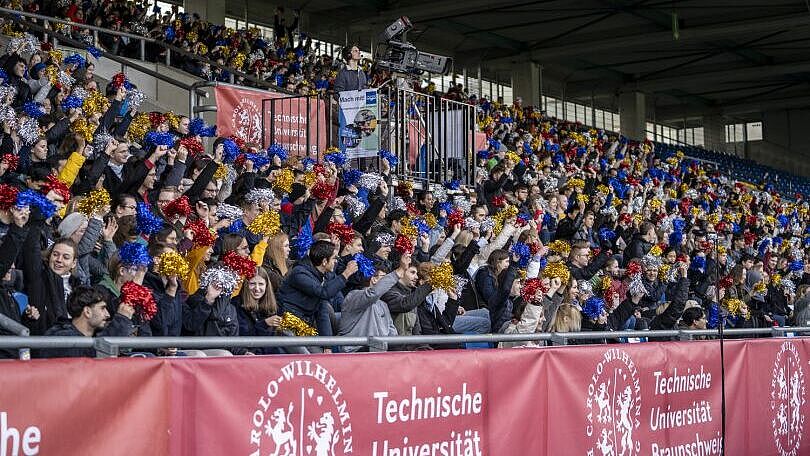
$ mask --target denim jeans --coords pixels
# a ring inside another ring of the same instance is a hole
[[[464,315],[457,316],[453,324],[453,329],[456,333],[463,334],[485,334],[490,332],[491,323],[488,309],[479,309],[466,311]]]

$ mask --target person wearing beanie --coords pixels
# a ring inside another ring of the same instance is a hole
[[[74,243],[79,244],[87,229],[89,220],[85,214],[74,212],[67,215],[58,226],[57,230],[61,238],[70,238]]]

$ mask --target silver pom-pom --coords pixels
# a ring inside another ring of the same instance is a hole
[[[14,98],[16,97],[17,91],[16,87],[6,85],[2,85],[0,88],[0,105],[8,106],[12,103]]]
[[[699,198],[699,194],[697,190],[695,189],[689,188],[685,193],[685,197],[689,198],[694,200],[695,199]]]
[[[79,86],[75,86],[72,91],[72,95],[83,100],[86,99],[89,94],[87,90],[84,88]]]
[[[447,191],[443,186],[439,186],[439,187],[434,188],[432,192],[436,201],[440,203],[447,201],[448,196]]]
[[[87,35],[82,35],[80,39],[87,46],[91,46],[95,44],[94,37],[90,34],[85,34]]]
[[[149,32],[147,28],[144,24],[140,23],[134,23],[131,28],[133,33],[137,35],[145,35]],[[63,1],[69,1],[67,0],[60,0]]]
[[[245,200],[250,203],[260,205],[265,203],[270,204],[274,202],[276,198],[274,193],[271,189],[263,188],[254,188],[245,196]]]
[[[143,92],[137,89],[130,89],[126,95],[126,99],[131,107],[134,109],[138,109],[144,101],[145,96]]]
[[[588,280],[583,280],[578,282],[578,289],[581,295],[582,295],[580,299],[586,299],[594,295],[593,288],[593,284]]]
[[[39,50],[40,48],[40,42],[36,37],[28,33],[27,33],[22,37],[13,38],[8,42],[6,54],[11,54],[15,52],[21,55],[30,55]]]
[[[109,142],[113,139],[111,135],[105,132],[95,134],[92,145],[95,154],[98,155],[104,153]]]
[[[382,176],[378,174],[374,173],[365,173],[358,179],[357,186],[359,187],[366,188],[370,190],[373,190],[377,188],[382,180]]]
[[[39,126],[38,122],[32,118],[26,118],[18,124],[17,132],[24,145],[32,145],[36,142],[40,135]]]
[[[228,204],[218,204],[216,214],[217,218],[221,219],[236,220],[242,217],[244,214],[241,208]]]
[[[201,275],[199,283],[201,289],[205,289],[212,284],[222,289],[223,294],[230,295],[236,287],[239,281],[239,275],[234,271],[229,268],[222,266],[215,266],[208,269]]]
[[[783,278],[781,282],[784,292],[785,292],[791,295],[794,295],[796,291],[796,285],[791,279]]]
[[[472,204],[471,204],[470,200],[463,196],[455,196],[453,202],[454,206],[455,206],[465,215],[469,213],[471,209]]]
[[[544,179],[543,184],[543,189],[544,193],[549,193],[556,192],[558,185],[559,180],[555,177],[549,176]]]
[[[459,275],[453,275],[454,282],[455,288],[454,286],[454,291],[457,297],[460,298],[465,287],[469,281],[468,279],[463,276]]]
[[[0,122],[4,122],[8,125],[10,129],[16,129],[17,123],[17,118],[16,114],[13,109],[9,106],[3,106],[0,110]]]
[[[64,71],[60,71],[58,77],[59,84],[63,87],[69,88],[73,86],[76,82],[74,78]]]
[[[464,222],[465,229],[471,230],[480,228],[482,224],[471,217],[469,217],[465,219],[465,224]]]
[[[480,224],[480,230],[482,233],[485,232],[491,232],[495,225],[495,224],[494,220],[490,217],[486,217]]]
[[[344,198],[344,202],[346,206],[346,209],[350,218],[355,219],[365,212],[366,207],[362,201],[352,195],[348,195]]]
[[[660,268],[662,262],[661,258],[650,254],[646,254],[642,259],[641,262],[644,269],[656,269]]]
[[[396,196],[390,206],[390,211],[396,210],[400,210],[407,211],[407,206],[402,197]]]
[[[641,274],[639,274],[632,278],[628,286],[628,291],[631,296],[643,296],[647,294],[647,290],[643,283],[641,278]]]
[[[376,236],[375,241],[382,246],[386,246],[391,247],[394,243],[394,236],[390,233],[386,232],[382,232]]]

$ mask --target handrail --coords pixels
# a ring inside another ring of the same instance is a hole
[[[13,10],[5,8],[0,8],[0,13],[29,17],[45,21],[63,24],[73,27],[86,29],[115,36],[121,36],[139,40],[145,42],[156,44],[174,53],[211,65],[212,67],[221,69],[259,85],[263,88],[271,89],[284,93],[290,94],[290,92],[271,83],[255,77],[240,70],[229,66],[220,64],[212,60],[205,56],[189,52],[174,45],[152,38],[85,24],[76,23],[71,21],[59,19],[53,17]],[[61,35],[59,39],[63,40],[64,35],[54,30],[44,28],[39,31],[56,35]],[[24,20],[26,25],[31,23]],[[143,55],[141,60],[144,60]]]
[[[644,338],[650,340],[664,339],[688,341],[698,338],[719,336],[719,330],[688,330],[680,329],[657,331],[597,331],[554,333],[505,334],[408,336],[340,336],[292,337],[280,336],[258,337],[60,337],[37,336],[31,337],[8,336],[0,337],[0,349],[19,348],[41,349],[46,348],[94,348],[100,357],[117,356],[121,348],[145,350],[170,347],[193,348],[228,347],[252,348],[256,347],[347,346],[358,346],[369,347],[371,351],[386,351],[388,346],[451,345],[480,342],[489,343],[530,341],[537,342],[549,342],[553,345],[566,345],[573,340],[591,340],[635,338]],[[789,332],[798,337],[810,337],[810,327],[771,327],[773,328],[727,329],[723,333],[728,337],[755,335],[786,338]]]
[[[29,332],[28,328],[22,325],[16,321],[1,313],[0,314],[0,328],[9,332],[17,336],[28,336]]]
[[[103,50],[99,50],[102,56],[120,64],[125,67],[128,67],[160,80],[171,84],[185,90],[195,90],[196,95],[207,96],[206,92],[196,89],[192,84],[188,84],[165,75],[140,65],[134,64],[126,59]],[[42,26],[26,20],[19,20],[25,26],[43,33],[48,33],[54,35],[59,41],[80,49],[86,49],[85,45],[61,33],[51,30],[47,30]]]

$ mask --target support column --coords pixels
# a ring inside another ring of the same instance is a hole
[[[193,13],[197,13],[202,19],[214,24],[224,24],[225,20],[225,13],[226,9],[224,0],[184,0],[184,7],[186,12]]]
[[[725,122],[722,116],[718,115],[703,116],[704,140],[706,149],[722,152],[726,152],[727,149],[725,133]]]
[[[646,137],[646,98],[644,93],[640,92],[626,92],[619,95],[619,111],[621,127],[621,134],[632,140],[643,141]]]
[[[514,65],[512,70],[513,90],[513,97],[521,97],[523,101],[523,106],[531,106],[540,107],[540,66],[532,62],[519,63]]]

